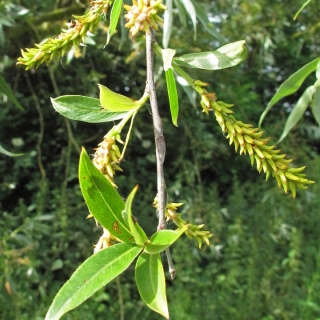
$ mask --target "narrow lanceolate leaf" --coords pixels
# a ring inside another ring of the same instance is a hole
[[[110,23],[108,31],[106,46],[109,42],[116,29],[120,15],[123,1],[121,0],[115,0],[113,4],[110,16]]]
[[[181,66],[201,69],[210,70],[217,70],[232,67],[240,63],[247,58],[247,50],[244,45],[245,41],[241,40],[233,43],[228,44],[214,51],[196,53],[186,54],[173,59],[177,64]]]
[[[140,106],[140,102],[129,98],[123,95],[116,93],[104,86],[100,84],[99,83],[100,93],[100,102],[102,107],[110,111],[115,112],[129,111],[134,109]]]
[[[0,93],[2,93],[7,96],[8,100],[15,104],[15,106],[22,110],[24,109],[18,101],[11,89],[5,80],[0,73]]]
[[[266,108],[262,114],[259,121],[259,125],[260,127],[265,117],[272,107],[281,99],[296,92],[300,88],[306,77],[316,70],[318,62],[320,61],[320,58],[318,58],[305,65],[293,74],[282,83],[275,94],[269,102]]]
[[[127,115],[127,112],[111,112],[101,107],[99,99],[94,98],[85,96],[77,95],[66,95],[53,99],[52,97],[51,100],[52,104],[56,111],[65,117],[72,120],[82,121],[90,123],[99,123],[112,121],[120,119]]]
[[[285,125],[284,130],[278,142],[282,141],[287,135],[289,132],[296,124],[301,118],[308,107],[312,99],[313,95],[315,92],[315,87],[313,86],[309,86],[304,92],[291,112],[287,120]]]
[[[167,8],[168,9],[164,11],[164,15],[163,32],[162,43],[164,48],[167,48],[170,38],[172,30],[173,11],[172,4],[172,0],[166,0],[165,4]]]
[[[172,230],[162,230],[157,232],[150,238],[150,242],[146,245],[145,250],[145,252],[152,254],[159,253],[163,251],[174,243],[187,229],[188,228],[180,228],[182,229]]]
[[[193,4],[196,11],[196,14],[197,18],[200,22],[206,31],[221,42],[222,44],[225,43],[225,39],[221,36],[219,32],[217,32],[215,28],[211,22],[209,21],[207,12],[205,12],[205,11],[201,5],[201,4],[198,3],[198,0],[191,0],[191,1]],[[180,10],[179,13],[180,15]]]
[[[122,214],[129,227],[130,231],[134,238],[135,243],[139,245],[143,246],[145,241],[137,229],[136,225],[137,223],[132,219],[134,219],[132,213],[132,204],[133,200],[138,188],[138,186],[136,186],[130,194],[127,199],[125,204],[125,208]]]
[[[100,251],[89,258],[76,270],[68,281],[62,287],[54,299],[47,313],[45,320],[58,320],[67,312],[75,308],[81,304],[98,290],[104,286],[128,268],[129,266],[141,251],[141,248],[130,244],[120,243]]]
[[[134,240],[127,224],[124,220],[121,214],[125,207],[124,202],[116,190],[106,178],[99,171],[92,163],[85,150],[83,149],[80,156],[79,173],[79,180],[82,193],[90,212],[102,226],[119,239],[124,242],[133,242]]]
[[[172,119],[173,125],[178,126],[177,122],[178,118],[179,110],[179,104],[177,91],[175,79],[172,68],[169,68],[165,73],[166,77],[167,89],[169,100],[170,108]]]
[[[319,126],[320,126],[320,87],[318,86],[315,91],[313,97],[313,99],[311,105],[312,112]]]
[[[17,154],[10,152],[5,149],[0,145],[0,153],[4,154],[11,157],[16,157],[24,155],[22,154]]]
[[[194,6],[191,0],[180,0],[180,1],[184,6],[191,19],[193,25],[194,33],[194,39],[196,39],[196,30],[197,20],[196,22],[197,16],[196,11]]]
[[[166,296],[166,288],[164,271],[160,257],[160,254],[154,254],[150,255],[146,253],[142,253],[139,257],[137,261],[135,275],[137,286],[141,297],[148,307],[164,316],[167,319],[169,319],[169,315]]]

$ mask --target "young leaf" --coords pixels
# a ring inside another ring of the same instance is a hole
[[[134,238],[136,244],[143,246],[145,241],[141,236],[139,232],[136,227],[136,223],[133,219],[132,210],[132,203],[135,195],[138,188],[138,186],[136,186],[130,194],[127,199],[125,204],[125,208],[122,214],[122,215],[127,223]]]
[[[312,112],[320,128],[320,87],[318,87],[320,86],[316,87],[316,91],[314,92],[313,99],[311,105]]]
[[[115,0],[113,4],[110,16],[110,23],[108,31],[106,46],[109,42],[116,29],[120,15],[123,1],[121,0]]]
[[[129,111],[134,109],[140,106],[141,105],[140,101],[137,101],[129,98],[123,95],[116,93],[104,86],[100,84],[99,83],[100,93],[100,102],[102,107],[110,111],[115,112]]]
[[[124,118],[127,114],[127,112],[111,112],[101,107],[99,99],[78,95],[66,95],[53,99],[52,97],[51,100],[52,104],[56,111],[65,117],[72,120],[82,121],[90,123],[97,123],[108,122]]]
[[[162,43],[164,48],[167,48],[170,38],[172,30],[173,11],[172,4],[172,0],[166,0],[166,2],[165,4],[167,8],[168,9],[164,11],[164,17],[163,30],[163,34]]]
[[[315,91],[315,87],[313,86],[309,86],[304,92],[291,112],[286,122],[284,130],[278,142],[282,141],[287,135],[289,132],[300,119],[309,105],[312,99],[313,95]]]
[[[8,100],[15,104],[15,106],[22,110],[24,110],[20,103],[19,103],[11,89],[5,80],[0,73],[0,92],[7,96]]]
[[[87,259],[73,274],[71,277],[63,286],[59,291],[53,301],[47,313],[45,320],[59,320],[64,314],[80,305],[97,291],[127,269],[132,262],[138,255],[142,248],[131,244],[121,243],[112,246],[100,251]]]
[[[201,69],[210,70],[217,70],[232,67],[240,63],[247,58],[247,50],[244,45],[245,41],[241,40],[236,42],[225,45],[214,51],[196,53],[186,54],[179,57],[173,59],[177,64],[181,66]]]
[[[16,157],[24,155],[22,154],[17,154],[10,152],[5,149],[0,145],[0,153],[4,154],[11,157]]]
[[[150,243],[147,244],[145,248],[145,252],[151,254],[159,253],[163,251],[174,243],[187,229],[188,228],[180,228],[182,229],[172,230],[162,230],[155,233],[150,239]]]
[[[79,173],[80,188],[86,203],[91,213],[102,226],[119,239],[124,242],[131,242],[134,240],[126,222],[124,220],[121,214],[125,207],[124,202],[116,190],[111,184],[99,171],[92,163],[85,150],[83,148],[80,156]]]
[[[160,254],[154,254],[150,255],[146,253],[142,253],[139,257],[137,261],[135,273],[135,277],[139,293],[141,297],[148,307],[164,316],[167,319],[169,319],[169,315],[166,296],[166,292],[165,277],[163,268],[162,263],[160,258]]]
[[[272,107],[281,99],[296,92],[299,89],[306,78],[311,73],[316,70],[317,65],[320,60],[320,58],[318,58],[305,65],[293,74],[282,83],[275,94],[269,102],[266,108],[262,114],[259,121],[259,125],[260,127],[265,117]]]

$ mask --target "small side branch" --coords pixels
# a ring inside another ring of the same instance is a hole
[[[163,131],[162,121],[160,117],[157,100],[154,79],[153,68],[154,64],[153,59],[153,45],[154,41],[152,32],[151,30],[146,33],[146,40],[147,74],[147,89],[149,92],[153,121],[155,140],[156,151],[157,169],[157,180],[158,214],[158,230],[162,230],[166,228],[165,217],[165,209],[167,200],[166,197],[166,187],[165,183],[163,165],[165,158],[166,147],[165,146],[165,141]]]

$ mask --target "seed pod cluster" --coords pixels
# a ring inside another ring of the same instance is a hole
[[[143,31],[148,32],[150,28],[158,30],[158,24],[163,24],[163,19],[157,14],[159,10],[166,10],[167,8],[162,4],[162,0],[155,0],[157,1],[149,0],[133,0],[133,6],[125,5],[124,4],[124,8],[128,11],[125,15],[127,22],[125,25],[125,27],[129,28],[132,36],[136,35],[139,31]]]
[[[186,226],[188,227],[185,233],[190,239],[194,239],[197,240],[200,249],[204,241],[208,246],[210,244],[209,239],[214,235],[210,233],[210,231],[201,230],[204,226],[204,224],[198,225],[194,225],[189,223],[182,219],[181,214],[177,213],[177,208],[184,204],[182,203],[168,203],[166,207],[165,214],[168,222],[170,220],[179,228],[181,228]],[[158,207],[158,201],[156,197],[152,205],[156,208]]]
[[[302,172],[305,168],[305,166],[297,168],[289,165],[294,159],[286,159],[286,154],[280,154],[281,150],[272,145],[268,145],[270,138],[263,138],[263,132],[259,128],[255,128],[250,124],[243,123],[235,118],[231,109],[234,104],[228,104],[222,101],[216,101],[215,94],[208,93],[201,84],[195,82],[195,89],[201,96],[201,103],[204,112],[213,111],[215,115],[216,119],[230,144],[234,144],[236,152],[248,154],[250,158],[252,167],[256,162],[256,166],[259,173],[263,171],[266,175],[266,181],[272,175],[277,181],[279,187],[284,189],[285,193],[291,191],[293,198],[296,198],[296,188],[303,189],[307,189],[307,185],[315,182],[307,179]]]
[[[98,27],[100,19],[102,13],[106,13],[110,3],[113,1],[109,0],[101,1],[95,0],[97,1],[91,1],[90,6],[90,10],[85,15],[77,16],[73,16],[74,19],[68,24],[68,29],[63,31],[60,35],[54,38],[50,38],[46,39],[39,44],[35,44],[36,48],[28,48],[24,50],[21,50],[22,57],[19,57],[17,64],[25,65],[26,69],[27,70],[33,67],[36,68],[40,66],[43,62],[49,63],[53,60],[57,60],[67,54],[73,46],[77,48],[81,43],[85,43],[87,32],[95,33]]]
[[[114,176],[116,171],[122,171],[119,164],[121,157],[121,153],[118,146],[117,147],[116,141],[122,142],[119,136],[115,136],[111,134],[107,134],[102,142],[98,146],[98,148],[94,149],[95,151],[94,157],[92,161],[95,166],[100,172],[104,174],[104,175],[115,188],[116,186],[114,180]]]

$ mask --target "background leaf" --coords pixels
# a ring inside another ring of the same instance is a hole
[[[179,0],[184,6],[191,19],[193,25],[194,33],[194,39],[196,39],[196,26],[197,22],[196,19],[197,17],[195,8],[193,4],[190,0]]]
[[[121,119],[126,116],[127,112],[112,112],[102,108],[99,99],[78,95],[66,95],[53,99],[52,97],[51,100],[52,104],[56,111],[65,117],[72,120],[82,121],[90,123],[97,123],[108,122],[116,120]]]
[[[79,180],[82,193],[90,212],[102,226],[119,239],[125,242],[133,242],[133,237],[128,227],[121,214],[125,207],[124,202],[116,190],[111,184],[94,166],[84,149],[83,148],[80,156],[79,173]]]
[[[164,316],[167,319],[169,319],[169,315],[166,296],[166,292],[165,277],[163,268],[162,263],[160,258],[160,254],[156,254],[150,255],[146,253],[142,253],[139,257],[137,261],[135,273],[135,277],[137,286],[141,297],[148,307]]]
[[[320,128],[320,87],[318,86],[315,91],[313,97],[313,99],[311,105],[312,112]]]
[[[150,239],[150,243],[146,245],[145,250],[145,252],[152,254],[159,253],[163,251],[171,245],[185,232],[187,228],[180,228],[182,229],[172,230],[162,230],[155,233]]]
[[[132,262],[137,256],[141,250],[141,248],[136,246],[124,243],[121,243],[102,250],[90,257],[76,270],[68,281],[62,287],[54,299],[47,313],[45,320],[56,320],[60,319],[62,315],[78,306],[82,303],[97,291],[127,269]]]
[[[167,8],[168,9],[164,11],[164,16],[163,31],[162,44],[165,49],[166,47],[167,49],[170,38],[172,30],[173,11],[172,4],[172,0],[166,0],[166,2],[165,4]]]
[[[259,125],[260,127],[265,117],[271,108],[281,99],[296,92],[301,86],[304,81],[308,75],[316,69],[317,65],[320,60],[320,58],[318,58],[305,65],[293,74],[282,83],[278,89],[275,94],[269,102],[266,108],[262,114],[259,121]]]
[[[19,103],[11,89],[5,80],[0,73],[0,92],[7,96],[8,100],[15,104],[19,109],[24,110],[20,103]]]
[[[11,157],[16,157],[24,155],[22,153],[18,154],[13,153],[8,151],[5,149],[0,145],[0,153],[4,154]]]
[[[109,42],[116,29],[120,15],[122,9],[122,5],[123,1],[121,0],[115,0],[113,4],[110,16],[110,24],[108,30],[106,46]]]
[[[286,136],[289,132],[300,119],[309,105],[312,99],[312,97],[315,91],[315,87],[313,86],[309,86],[304,92],[291,112],[286,122],[285,127],[281,136],[278,142],[282,141]]]
[[[244,45],[245,41],[241,40],[233,43],[228,44],[214,51],[186,54],[179,57],[173,59],[177,64],[181,66],[201,69],[210,70],[217,70],[232,67],[242,62],[247,56],[247,50]]]

